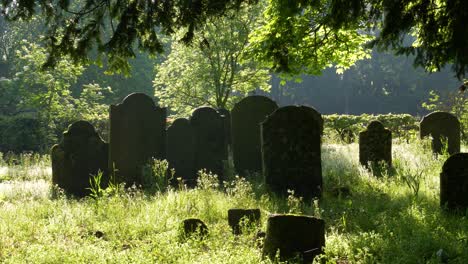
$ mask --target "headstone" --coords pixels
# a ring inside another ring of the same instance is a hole
[[[182,223],[182,224],[179,236],[183,239],[189,238],[190,237],[194,235],[198,235],[200,239],[203,239],[207,234],[208,236],[208,228],[205,223],[201,220],[196,218],[188,218],[190,219],[185,219]]]
[[[440,176],[440,203],[442,207],[446,207],[450,210],[459,209],[463,212],[468,209],[468,153],[456,153],[448,158],[444,164]]]
[[[304,106],[287,106],[278,109],[274,112],[261,124],[262,146],[263,172],[266,184],[274,191],[280,194],[287,195],[287,190],[294,190],[296,195],[309,199],[313,197],[317,197],[321,196],[322,182],[321,153],[321,142],[322,124],[320,115],[315,109]]]
[[[291,215],[273,215],[268,218],[267,224],[267,228],[263,251],[263,255],[269,257],[273,261],[279,249],[280,260],[284,261],[294,257],[298,256],[303,260],[298,263],[310,263],[313,261],[314,257],[323,253],[323,249],[325,246],[325,222],[321,219],[307,216]]]
[[[218,109],[218,111],[223,118],[224,122],[223,121],[224,126],[225,138],[225,149],[226,155],[225,153],[226,160],[229,155],[229,151],[231,144],[231,114],[229,110],[222,108]]]
[[[174,169],[175,173],[173,183],[176,183],[177,178],[181,178],[186,185],[190,187],[195,187],[197,182],[195,166],[195,158],[194,135],[189,120],[182,118],[180,118],[175,120],[167,130],[167,157],[170,168]]]
[[[101,180],[101,187],[104,188],[108,186],[109,177],[107,169],[108,155],[108,144],[103,141],[90,123],[85,121],[79,121],[69,125],[68,130],[63,133],[63,140],[58,144],[53,146],[51,150],[52,170],[52,182],[62,188],[66,193],[74,195],[78,197],[82,197],[90,194],[90,179],[91,175],[97,175],[100,170],[103,174]]]
[[[368,125],[367,129],[359,133],[359,159],[361,164],[367,168],[370,163],[372,167],[373,166],[383,162],[389,167],[391,166],[392,162],[392,134],[390,130],[386,129],[381,122],[377,121],[373,121]]]
[[[232,110],[231,117],[232,142],[233,156],[235,168],[238,173],[243,173],[247,171],[256,171],[260,172],[262,168],[260,130],[260,123],[262,122],[272,113],[278,108],[277,104],[272,100],[264,96],[250,96],[243,99],[234,106]]]
[[[223,180],[224,160],[228,159],[225,155],[225,146],[224,121],[223,117],[214,109],[210,107],[202,107],[196,109],[193,113],[190,119],[190,122],[194,136],[195,143],[195,170],[198,171],[204,169],[218,175],[218,179]]]
[[[243,220],[247,220],[249,225],[251,226],[258,225],[260,220],[260,209],[229,209],[228,212],[228,223],[232,229],[233,233],[233,234],[238,235],[242,233],[241,225],[241,221]]]
[[[444,143],[448,144],[448,153],[451,155],[460,152],[460,125],[459,121],[456,116],[450,113],[446,112],[434,112],[427,115],[421,120],[420,127],[420,137],[423,138],[427,136],[432,136],[432,149],[434,153],[441,154],[443,150]]]
[[[146,164],[153,158],[158,159],[166,159],[166,108],[156,107],[153,100],[148,96],[142,93],[134,93],[127,96],[120,105],[111,105],[110,110],[110,152],[109,169],[114,169],[118,180],[126,183],[130,185],[133,184],[142,185],[142,168]]]

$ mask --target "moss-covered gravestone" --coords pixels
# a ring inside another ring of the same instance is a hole
[[[90,179],[91,175],[97,175],[100,170],[103,174],[101,180],[101,187],[106,188],[109,180],[107,171],[108,153],[108,145],[103,141],[90,123],[85,121],[79,121],[69,125],[68,130],[63,133],[63,140],[58,144],[53,146],[51,150],[52,168],[52,182],[62,188],[66,193],[80,197],[90,194]]]
[[[278,109],[274,112],[261,124],[262,146],[263,172],[266,184],[274,191],[280,194],[287,195],[287,190],[294,190],[296,195],[303,197],[308,200],[313,197],[317,197],[321,196],[322,182],[321,153],[321,142],[322,124],[320,115],[315,109],[305,106],[287,106]]]
[[[262,168],[260,130],[260,123],[262,122],[272,113],[278,108],[277,104],[272,100],[264,96],[250,96],[243,99],[233,107],[231,120],[232,142],[233,156],[235,168],[238,173],[243,173],[246,171],[256,171],[260,172]]]
[[[166,108],[157,107],[152,99],[148,96],[142,93],[134,93],[127,96],[120,105],[111,105],[110,110],[110,153],[109,168],[116,170],[117,179],[130,185],[134,183],[138,185],[142,184],[142,167],[149,162],[152,158],[161,159],[166,159]]]
[[[369,163],[372,166],[383,162],[390,167],[392,163],[392,134],[390,130],[386,129],[381,122],[377,121],[373,121],[368,125],[367,129],[359,133],[359,160],[362,165],[368,167]]]
[[[420,125],[420,137],[423,138],[428,136],[432,136],[432,148],[433,152],[439,154],[443,152],[444,146],[447,143],[447,150],[450,155],[460,152],[460,125],[459,121],[456,116],[450,113],[446,112],[434,112],[427,115],[421,120]]]
[[[279,249],[280,260],[284,261],[293,258],[299,258],[299,263],[311,263],[316,256],[322,254],[325,246],[325,222],[321,219],[307,216],[291,215],[273,215],[268,218],[266,235],[264,243],[263,254],[273,260]]]
[[[194,135],[195,145],[195,170],[205,169],[218,175],[219,179],[222,180],[223,176],[224,160],[227,160],[225,148],[224,118],[214,109],[210,107],[203,107],[195,109],[190,119],[190,123]]]
[[[442,207],[445,207],[450,210],[458,209],[464,212],[468,209],[468,153],[456,153],[448,158],[444,164],[440,176],[440,203]]]
[[[196,184],[195,155],[194,138],[193,132],[189,120],[182,118],[180,118],[175,120],[167,130],[167,158],[170,168],[174,169],[175,173],[173,183],[175,183],[177,178],[181,178],[187,186],[194,187]]]

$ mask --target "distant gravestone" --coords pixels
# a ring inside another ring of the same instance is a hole
[[[441,154],[443,150],[444,143],[448,144],[448,153],[451,155],[460,152],[460,125],[459,121],[456,116],[450,113],[446,112],[434,112],[425,116],[422,120],[420,124],[420,137],[423,138],[427,136],[432,136],[432,149],[434,153]]]
[[[294,190],[296,195],[309,199],[313,197],[317,197],[321,196],[322,182],[321,153],[321,142],[322,124],[320,115],[315,109],[304,106],[287,106],[278,109],[274,112],[261,124],[262,146],[263,172],[266,184],[275,192],[286,195],[288,190]]]
[[[455,209],[459,209],[463,212],[468,209],[468,153],[456,153],[448,158],[444,164],[440,176],[440,202],[441,206],[451,210]]]
[[[281,261],[285,261],[298,256],[302,259],[298,263],[310,263],[314,260],[315,256],[322,254],[325,246],[325,222],[321,219],[307,216],[293,215],[273,215],[268,218],[267,224],[267,228],[263,251],[263,255],[273,260],[279,250],[279,257]]]
[[[182,118],[180,118],[175,120],[167,130],[167,158],[170,168],[174,168],[175,172],[173,183],[175,183],[177,178],[181,178],[187,186],[194,187],[196,184],[195,155],[194,136],[189,120]]]
[[[222,108],[218,109],[218,111],[223,118],[224,122],[223,121],[224,126],[225,138],[225,149],[226,155],[225,153],[226,161],[229,154],[229,150],[231,145],[231,114],[229,110]]]
[[[390,130],[386,129],[381,122],[377,121],[373,121],[368,125],[367,129],[359,133],[359,160],[362,165],[366,167],[370,164],[372,165],[376,165],[383,161],[389,168],[392,163],[392,134]]]
[[[229,209],[228,212],[228,223],[231,228],[232,228],[233,234],[238,235],[242,233],[242,226],[241,222],[244,221],[243,223],[248,227],[253,227],[259,224],[261,214],[260,209],[240,209],[236,208],[234,209]]]
[[[224,165],[223,160],[227,160],[225,149],[224,118],[214,109],[210,107],[203,107],[195,109],[190,119],[190,123],[194,135],[195,157],[195,170],[205,169],[213,173],[217,174],[221,181],[223,178],[223,173]]]
[[[142,167],[149,162],[152,158],[159,159],[166,159],[166,108],[156,107],[153,100],[148,96],[142,93],[134,93],[127,96],[120,105],[111,105],[110,110],[110,155],[109,168],[114,169],[118,180],[125,182],[130,185],[134,183],[138,185],[142,184]]]
[[[261,171],[262,168],[260,130],[260,123],[262,122],[272,113],[278,108],[277,104],[272,100],[264,96],[249,96],[237,103],[232,110],[231,119],[232,142],[233,156],[235,168],[238,173],[243,173],[246,171]]]
[[[63,140],[58,144],[53,146],[51,150],[52,170],[52,182],[62,188],[66,193],[81,197],[90,194],[90,179],[91,175],[97,175],[100,170],[103,173],[101,181],[101,187],[106,188],[109,180],[107,169],[108,155],[108,144],[103,141],[90,123],[85,121],[79,121],[69,125],[68,130],[63,133]]]

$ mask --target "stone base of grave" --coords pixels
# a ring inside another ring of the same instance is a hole
[[[291,215],[273,215],[268,218],[266,234],[263,251],[263,255],[268,257],[273,260],[279,250],[279,256],[281,261],[293,258],[298,258],[303,263],[311,263],[316,256],[321,254],[325,245],[325,222],[321,219],[307,216]]]

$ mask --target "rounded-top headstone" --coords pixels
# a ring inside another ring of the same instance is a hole
[[[373,121],[368,125],[367,129],[359,133],[359,159],[361,164],[367,168],[370,163],[372,167],[377,166],[380,162],[384,162],[387,166],[391,166],[392,162],[392,135],[390,130],[386,129],[382,123],[378,121]],[[374,173],[378,175],[379,170],[374,170]]]
[[[464,210],[468,209],[468,153],[456,153],[448,158],[444,164],[440,176],[440,204],[441,206],[451,210],[456,209]]]
[[[235,104],[231,112],[231,121],[233,157],[235,168],[238,173],[243,173],[246,171],[261,171],[262,167],[261,153],[260,124],[262,122],[272,113],[278,108],[277,103],[265,96],[248,96]]]
[[[64,190],[67,194],[71,194],[80,197],[90,194],[90,177],[101,172],[103,173],[101,180],[101,188],[105,188],[109,180],[107,168],[108,154],[108,145],[101,138],[95,130],[92,124],[86,121],[77,121],[69,126],[67,130],[63,134],[63,139],[61,143],[53,146],[51,150],[52,168],[52,182]]]
[[[125,182],[130,185],[134,183],[138,185],[143,183],[142,174],[142,167],[153,159],[166,159],[166,108],[157,107],[152,99],[148,96],[142,93],[132,93],[125,98],[120,104],[110,106],[110,152],[109,169],[114,169],[118,180]]]
[[[266,184],[274,191],[280,194],[287,195],[287,190],[294,190],[296,195],[303,197],[308,200],[313,197],[318,197],[321,195],[322,183],[321,150],[322,119],[319,113],[313,108],[304,106],[287,106],[278,109],[274,112],[261,124],[262,146],[263,170]]]
[[[188,119],[182,118],[177,118],[167,130],[167,158],[171,169],[172,167],[175,171],[173,182],[175,185],[177,178],[181,178],[187,186],[192,187],[196,185],[195,156],[194,137],[191,125]]]
[[[420,125],[420,137],[423,138],[427,136],[432,136],[432,146],[433,152],[438,154],[442,153],[444,143],[448,144],[447,149],[448,153],[452,154],[460,152],[460,123],[456,116],[450,113],[438,111],[439,112],[434,112],[427,115],[421,120]]]
[[[296,215],[273,215],[268,218],[267,224],[267,228],[263,251],[263,255],[268,257],[273,260],[275,257],[278,250],[280,254],[280,260],[283,261],[297,256],[298,254],[302,259],[302,263],[310,263],[313,261],[314,257],[322,253],[325,246],[325,222],[321,219],[313,217]]]
[[[204,169],[218,175],[221,181],[223,177],[224,164],[223,161],[227,159],[226,155],[225,146],[224,121],[223,117],[219,113],[218,111],[210,107],[201,107],[194,110],[190,119],[190,122],[194,136],[195,156],[195,169],[196,171]]]
[[[244,220],[248,221],[248,224],[252,226],[253,225],[258,225],[259,223],[261,214],[260,209],[240,209],[236,208],[234,209],[229,209],[228,212],[228,223],[232,229],[234,235],[242,234],[241,221]]]

